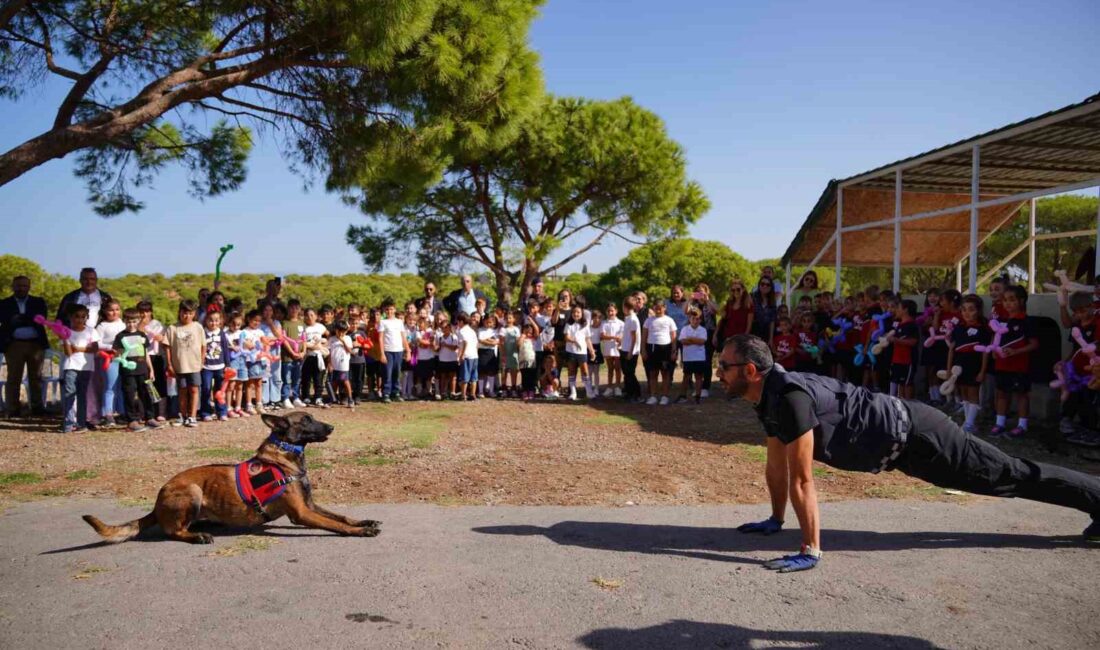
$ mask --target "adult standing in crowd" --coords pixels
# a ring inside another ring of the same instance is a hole
[[[67,326],[71,324],[69,320],[69,310],[71,305],[84,305],[88,311],[86,327],[94,329],[99,322],[101,309],[112,300],[112,296],[98,288],[98,276],[95,268],[87,267],[81,270],[79,278],[80,288],[65,295],[60,302],[56,318]],[[103,391],[103,377],[98,373],[93,373],[87,389],[86,420],[92,424],[98,424],[100,413],[100,397]],[[72,408],[76,408],[75,400]]]
[[[730,284],[730,292],[723,309],[722,316],[717,325],[717,331],[714,337],[714,347],[719,350],[725,341],[733,336],[751,333],[754,317],[753,302],[743,282],[740,277],[734,277]]]
[[[452,322],[455,322],[459,313],[472,314],[476,311],[476,303],[478,298],[484,299],[488,302],[484,293],[479,290],[474,288],[472,276],[467,274],[462,276],[462,286],[447,296],[444,300],[443,305],[450,314]]]
[[[27,276],[20,275],[12,279],[12,295],[0,301],[0,354],[4,355],[7,368],[7,380],[4,398],[7,417],[18,417],[20,413],[20,389],[25,371],[29,381],[28,400],[32,414],[39,415],[44,413],[42,402],[41,370],[48,341],[44,327],[34,322],[34,316],[48,317],[46,302],[40,297],[30,295],[31,281]]]
[[[761,277],[756,288],[752,292],[754,311],[752,333],[770,343],[777,312],[778,304],[774,281],[766,277]]]
[[[99,321],[100,308],[112,299],[110,295],[98,289],[98,278],[96,270],[90,267],[86,267],[81,270],[79,278],[80,288],[70,292],[63,297],[59,305],[56,318],[67,326],[70,324],[68,312],[70,305],[78,304],[88,307],[89,314],[86,327],[94,328]]]
[[[782,286],[775,277],[774,268],[771,266],[764,266],[761,271],[761,282],[765,279],[771,283],[773,291],[778,294],[781,293]]]
[[[692,305],[699,310],[702,316],[701,321],[707,333],[707,341],[705,347],[705,367],[700,396],[704,398],[708,397],[712,382],[712,371],[713,357],[715,352],[714,337],[717,330],[717,320],[718,306],[711,295],[710,287],[705,283],[701,282],[696,285],[691,298]]]
[[[536,276],[531,283],[530,286],[520,307],[525,314],[529,313],[529,307],[531,299],[536,300],[541,305],[549,298],[545,292],[545,286],[542,278]]]
[[[434,319],[435,315],[444,308],[441,302],[436,295],[436,287],[434,282],[429,281],[424,284],[424,296],[416,300],[416,306],[418,310],[427,310],[430,316]]]
[[[789,304],[792,311],[792,318],[794,314],[793,311],[798,305],[802,297],[807,296],[811,299],[811,303],[820,291],[816,272],[811,269],[804,272],[800,279],[798,284],[792,291],[791,298]]]
[[[682,285],[677,284],[672,287],[670,294],[670,298],[666,305],[666,314],[675,322],[678,331],[683,329],[688,323],[688,311],[690,304],[686,296]]]
[[[273,307],[278,306],[283,306],[280,296],[283,288],[281,277],[277,276],[268,280],[265,285],[265,297],[257,301],[257,307],[262,308],[264,304],[269,304]]]

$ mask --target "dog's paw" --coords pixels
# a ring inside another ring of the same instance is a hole
[[[363,527],[356,529],[355,535],[365,537],[374,537],[380,534],[380,529],[376,527]]]
[[[214,540],[213,536],[208,533],[200,532],[196,533],[191,543],[200,544],[212,544]]]
[[[381,521],[371,520],[367,519],[358,521],[355,525],[359,527],[370,528],[380,528],[382,523]]]

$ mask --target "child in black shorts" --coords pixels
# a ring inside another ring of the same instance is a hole
[[[980,297],[971,293],[962,299],[960,323],[954,328],[948,341],[947,373],[949,378],[955,367],[959,367],[959,374],[955,381],[956,390],[962,401],[965,418],[963,428],[967,433],[973,434],[977,432],[976,418],[980,409],[979,400],[980,387],[986,377],[989,360],[989,355],[977,350],[977,346],[987,346],[992,336],[983,314],[984,304]]]

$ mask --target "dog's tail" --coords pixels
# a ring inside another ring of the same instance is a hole
[[[151,512],[141,518],[116,526],[108,525],[92,515],[86,515],[82,517],[97,533],[111,543],[118,543],[127,541],[137,536],[141,531],[157,524],[155,513]]]

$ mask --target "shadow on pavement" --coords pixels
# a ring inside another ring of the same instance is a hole
[[[197,522],[189,528],[194,532],[202,531],[209,532],[214,536],[216,546],[220,537],[230,538],[245,535],[286,538],[297,537],[339,537],[336,533],[297,526],[265,526],[252,528],[238,527],[228,527],[212,522]],[[122,543],[147,542],[170,542],[183,545],[187,543],[170,539],[163,534],[158,525],[142,531],[137,537]],[[60,554],[117,545],[104,540],[98,540],[89,543],[45,551],[38,554],[43,555]],[[296,531],[294,532],[278,532],[280,531]]]
[[[819,648],[864,648],[918,650],[931,650],[938,647],[930,642],[916,637],[868,632],[830,631],[782,631],[760,630],[727,624],[709,623],[678,619],[658,625],[639,629],[605,628],[592,631],[578,638],[578,642],[587,648],[605,650],[629,649],[696,650],[702,648],[740,649],[778,647]]]
[[[758,564],[758,559],[735,555],[739,552],[769,551],[785,552],[797,547],[800,539],[798,530],[794,529],[770,536],[743,534],[731,528],[636,524],[628,523],[563,521],[546,528],[532,525],[508,525],[473,528],[473,532],[495,535],[530,536],[541,535],[558,544],[600,550],[679,556],[719,561]],[[1079,537],[1012,534],[946,532],[884,532],[825,529],[821,531],[826,551],[886,551],[918,549],[977,548],[1008,548],[1049,549],[1057,547],[1078,546],[1083,543]]]

